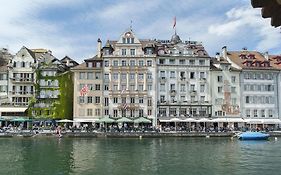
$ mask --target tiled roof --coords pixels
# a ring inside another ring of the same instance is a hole
[[[267,60],[265,56],[260,53],[256,51],[250,51],[244,50],[242,51],[228,51],[227,53],[227,57],[234,63],[243,69],[247,69],[266,70],[273,70],[278,68],[274,66],[270,59]]]

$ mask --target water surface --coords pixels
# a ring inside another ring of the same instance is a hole
[[[91,138],[87,139],[83,138],[64,138],[60,139],[54,138],[0,138],[0,174],[47,175],[88,175],[93,174],[104,175],[142,175],[182,175],[190,174],[195,175],[228,174],[241,175],[245,174],[277,175],[281,174],[281,138],[276,141],[272,140],[268,141],[244,141],[232,140],[229,138],[145,138],[141,139],[107,138]]]

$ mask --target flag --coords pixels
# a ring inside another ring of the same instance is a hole
[[[123,104],[123,109],[126,110],[127,110],[128,106],[128,104],[126,103]]]
[[[173,28],[177,27],[176,26],[176,15],[174,18],[173,24]]]
[[[83,88],[81,88],[80,92],[80,96],[83,96],[87,94],[89,90],[88,86],[87,85],[86,83]]]

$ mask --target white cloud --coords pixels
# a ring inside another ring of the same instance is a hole
[[[236,40],[248,39],[248,42],[254,45],[254,49],[261,51],[266,51],[272,49],[280,48],[281,42],[281,37],[279,29],[273,28],[270,24],[270,19],[263,19],[260,14],[260,9],[254,9],[251,7],[241,7],[239,8],[234,8],[226,13],[227,18],[225,21],[212,24],[209,28],[209,33],[226,39],[235,41]],[[245,43],[240,42],[241,45]]]

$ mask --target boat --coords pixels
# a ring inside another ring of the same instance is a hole
[[[242,132],[244,133],[240,133],[238,136],[238,139],[243,140],[268,140],[268,139],[270,135],[265,133],[259,132]]]

